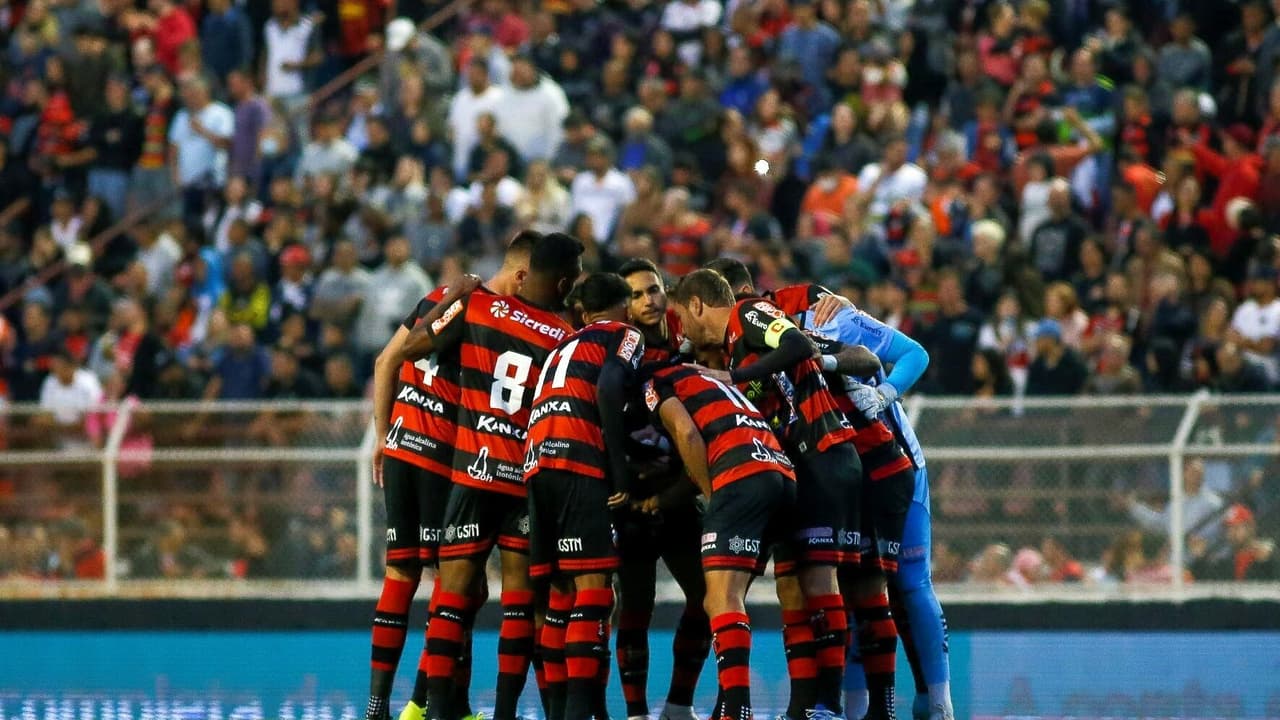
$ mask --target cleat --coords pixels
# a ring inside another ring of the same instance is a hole
[[[398,716],[398,720],[424,720],[425,708],[418,705],[410,700]]]
[[[659,720],[699,720],[692,707],[667,705],[661,714]]]
[[[813,709],[805,711],[806,716],[806,720],[841,720],[840,716],[822,706],[819,706]]]

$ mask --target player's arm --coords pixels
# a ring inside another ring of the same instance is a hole
[[[409,333],[392,359],[397,368],[402,361],[415,361],[426,357],[440,350],[449,348],[461,341],[465,298],[482,283],[475,275],[466,275],[451,287],[446,295]]]
[[[844,343],[814,331],[805,331],[805,333],[817,349],[820,363],[824,371],[833,372],[854,377],[868,377],[874,375],[882,369],[881,360],[868,348],[861,345]]]
[[[776,373],[791,370],[805,360],[816,356],[817,349],[807,335],[786,318],[773,319],[765,326],[757,313],[756,320],[744,319],[743,326],[745,340],[753,345],[769,349],[750,365],[732,369],[729,373],[730,380],[735,384],[757,381]]]
[[[597,405],[599,409],[608,465],[607,469],[613,496],[610,500],[611,507],[626,502],[629,495],[630,474],[625,451],[630,436],[627,429],[625,406],[627,399],[627,389],[632,382],[644,352],[643,335],[636,329],[629,329],[618,333],[601,369],[597,387]]]
[[[375,429],[379,437],[386,437],[390,427],[390,419],[396,391],[396,381],[401,363],[394,361],[400,354],[400,350],[410,333],[409,323],[405,322],[389,340],[377,357],[374,364],[373,385],[374,417]]]
[[[711,484],[706,447],[698,428],[681,402],[673,397],[669,397],[659,407],[659,416],[662,422],[678,451],[691,480],[705,496],[711,497]]]

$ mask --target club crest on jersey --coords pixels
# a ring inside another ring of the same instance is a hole
[[[641,340],[641,336],[639,332],[632,329],[628,329],[618,350],[617,355],[626,362],[630,362],[633,358]]]
[[[526,514],[521,516],[518,522],[518,530],[523,535],[528,535],[530,532],[530,520],[528,514]]]
[[[786,453],[776,452],[765,446],[760,439],[756,438],[752,440],[755,448],[751,456],[752,459],[761,462],[781,465],[785,467],[791,467],[792,463]]]
[[[785,315],[782,311],[770,303],[763,301],[759,301],[752,304],[754,308],[775,319],[784,319]]]
[[[458,300],[451,305],[440,318],[432,322],[431,327],[432,334],[438,334],[456,317],[461,310],[463,305],[462,300]]]
[[[644,394],[646,405],[650,411],[655,410],[659,404],[659,397],[655,387],[653,381],[649,381],[645,383],[644,390]]]
[[[475,461],[467,468],[468,475],[471,479],[483,482],[493,482],[494,478],[488,468],[488,460],[489,450],[488,446],[482,446]]]
[[[490,305],[489,312],[496,318],[505,318],[509,316],[511,312],[511,308],[507,302],[503,300],[497,300]]]

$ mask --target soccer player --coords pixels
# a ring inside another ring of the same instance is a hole
[[[701,559],[707,586],[705,605],[714,636],[720,693],[712,720],[749,720],[752,716],[750,694],[750,622],[745,607],[745,596],[752,578],[764,569],[763,549],[787,527],[795,497],[795,470],[765,418],[737,388],[715,380],[686,365],[661,368],[644,386],[645,403],[677,447],[692,480],[709,500],[701,543]]]
[[[586,720],[595,713],[603,667],[608,663],[608,621],[614,604],[611,576],[619,564],[609,512],[628,503],[630,477],[624,445],[627,437],[624,410],[629,387],[634,387],[644,350],[644,340],[638,329],[625,323],[630,290],[618,275],[597,273],[587,277],[575,292],[586,326],[561,342],[544,363],[531,416],[525,471],[531,533],[531,576],[551,579],[557,600],[548,604],[558,610],[572,603],[562,649],[553,645],[559,641],[544,633],[543,658],[564,653],[566,670],[564,692],[552,685],[550,717],[567,720]]]
[[[457,352],[440,354],[415,362],[392,362],[411,330],[443,299],[448,288],[438,288],[420,301],[388,342],[374,364],[375,424],[379,438],[374,453],[374,478],[383,488],[387,514],[385,579],[373,621],[370,694],[365,720],[382,720],[389,715],[388,701],[395,673],[404,648],[409,608],[424,569],[434,568],[448,495],[456,430],[458,359]],[[498,294],[516,293],[528,271],[530,249],[538,234],[519,233],[508,246],[501,269],[485,285]],[[425,668],[420,662],[416,702],[410,701],[405,720],[419,720],[425,700]],[[459,683],[459,705],[465,709],[467,684],[465,676]]]
[[[856,658],[856,673],[845,675],[850,704],[846,711],[850,718],[878,720],[895,717],[894,686],[898,630],[894,622],[886,589],[885,574],[897,574],[899,553],[915,480],[914,467],[887,425],[874,414],[863,414],[848,393],[835,393],[836,402],[857,431],[855,443],[865,471],[860,564],[841,568],[841,586],[853,588],[851,611],[857,623],[856,642],[851,647],[850,658]],[[823,287],[804,283],[777,291],[772,298],[787,315],[812,322],[814,317],[825,314],[837,316],[846,309]],[[755,294],[747,267],[730,259],[721,259],[711,263],[740,294]],[[859,377],[880,371],[879,360],[872,356],[872,364],[856,372]],[[819,345],[829,345],[832,339],[825,333],[812,332]],[[829,382],[845,387],[846,378],[832,373]],[[848,331],[840,339],[848,339]]]
[[[895,621],[906,642],[917,690],[912,716],[920,720],[949,720],[955,716],[950,697],[945,618],[932,586],[930,570],[930,546],[931,542],[928,483],[923,450],[897,398],[920,379],[929,364],[929,355],[917,342],[861,311],[845,299],[833,313],[820,313],[817,304],[836,295],[818,285],[799,285],[777,291],[774,297],[780,307],[807,328],[846,343],[868,347],[884,365],[893,366],[888,375],[879,370],[868,384],[853,384],[849,398],[869,421],[884,422],[910,457],[913,464],[912,500],[905,515],[896,570],[888,573]],[[851,666],[846,672],[847,706],[850,718],[869,702],[862,669]]]
[[[712,378],[746,388],[747,396],[772,406],[760,408],[767,416],[777,408],[793,400],[796,418],[783,429],[783,441],[797,468],[798,485],[793,542],[795,548],[798,577],[812,618],[817,672],[813,698],[800,698],[800,705],[817,717],[829,717],[840,708],[845,652],[848,630],[845,603],[837,577],[837,567],[857,555],[862,467],[853,444],[854,430],[838,408],[818,366],[814,344],[775,305],[759,297],[736,301],[727,280],[717,272],[703,269],[686,275],[671,295],[671,301],[690,340],[698,347],[723,345],[728,357],[729,371],[703,370]],[[765,382],[776,376],[792,389],[781,397],[775,391],[762,391]]]
[[[674,635],[672,676],[661,720],[696,720],[692,707],[694,691],[711,646],[710,622],[703,608],[704,582],[699,553],[699,539],[702,533],[695,487],[686,481],[678,462],[666,462],[666,472],[645,473],[643,477],[644,496],[632,500],[641,510],[624,514],[619,529],[619,626],[617,636],[617,662],[629,720],[638,720],[648,716],[647,685],[649,662],[648,632],[653,613],[658,561],[663,561],[685,595],[685,606]],[[631,288],[628,312],[631,322],[643,333],[646,346],[644,365],[666,363],[690,348],[681,333],[678,317],[669,309],[664,281],[658,268],[651,261],[640,259],[625,262],[617,272]]]
[[[528,573],[528,510],[524,480],[525,443],[536,379],[548,355],[573,329],[557,312],[581,271],[582,243],[566,234],[554,233],[538,238],[531,252],[529,270],[519,293],[508,297],[478,292],[437,308],[408,335],[399,354],[412,361],[456,348],[460,358],[458,427],[451,475],[453,486],[446,511],[440,551],[439,590],[427,631],[427,707],[430,720],[457,720],[457,708],[451,707],[453,677],[466,632],[475,610],[465,593],[483,573],[484,563],[496,543],[501,555],[503,619],[500,634],[495,719],[513,720],[532,656],[534,629],[534,596]]]

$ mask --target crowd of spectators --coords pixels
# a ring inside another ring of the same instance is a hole
[[[456,6],[436,0],[8,0],[0,9],[0,402],[39,402],[60,446],[101,438],[80,430],[90,408],[103,400],[356,398],[364,395],[373,356],[419,296],[465,272],[490,273],[507,238],[519,228],[571,231],[586,242],[590,269],[646,256],[675,278],[719,255],[744,259],[765,290],[804,280],[822,282],[923,343],[935,358],[920,388],[927,393],[981,397],[1275,390],[1280,382],[1280,81],[1280,2],[1193,3],[1174,0],[480,0]],[[190,528],[168,517],[146,547],[161,549]],[[312,95],[354,67],[359,77]]]

